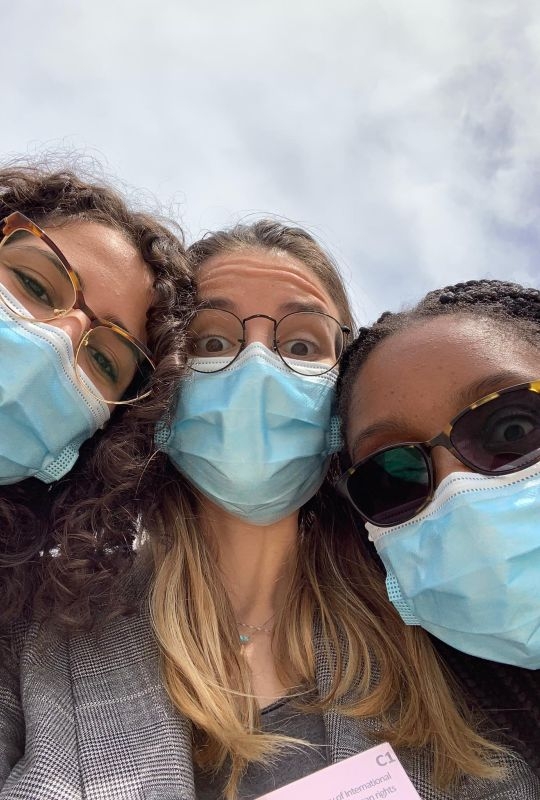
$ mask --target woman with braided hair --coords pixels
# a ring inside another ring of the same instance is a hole
[[[456,284],[430,293],[410,311],[383,314],[371,328],[363,328],[344,356],[338,390],[349,467],[337,484],[363,518],[367,534],[385,568],[387,593],[406,625],[422,627],[432,635],[440,655],[461,682],[470,704],[482,708],[494,725],[540,775],[540,414],[540,290],[498,280],[482,280]]]

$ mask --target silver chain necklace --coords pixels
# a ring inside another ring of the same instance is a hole
[[[274,614],[261,625],[254,625],[241,622],[237,621],[237,626],[239,627],[248,629],[255,632],[259,632],[264,633],[269,635],[273,633],[273,628],[266,627],[270,621],[274,618]],[[251,640],[253,634],[247,633],[239,633],[240,644],[248,644]]]

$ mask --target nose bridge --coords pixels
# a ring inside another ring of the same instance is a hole
[[[274,334],[276,322],[274,318],[263,314],[256,314],[244,319],[245,340],[247,345],[253,342],[260,342],[272,350],[274,343]]]
[[[87,333],[90,328],[91,322],[90,318],[80,309],[72,309],[66,314],[53,320],[50,324],[63,330],[71,338],[74,349],[76,349],[83,336]]]
[[[451,473],[460,472],[472,472],[472,470],[461,462],[457,456],[450,450],[451,444],[447,436],[443,433],[435,437],[429,443],[429,445],[434,472],[435,486],[438,486],[441,481]]]

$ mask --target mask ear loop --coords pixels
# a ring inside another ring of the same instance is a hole
[[[395,575],[391,572],[387,572],[386,581],[385,580],[388,598],[400,615],[405,624],[411,626],[419,626],[421,623],[419,619],[411,610],[401,591],[399,584]]]
[[[330,425],[327,436],[328,449],[331,454],[342,451],[344,444],[341,428],[341,421],[338,415],[333,415],[330,420]]]
[[[162,450],[166,445],[171,435],[171,429],[167,423],[162,420],[157,423],[155,428],[154,437],[154,442],[157,449]]]

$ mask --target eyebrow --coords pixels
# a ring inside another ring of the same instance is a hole
[[[130,340],[121,336],[117,336],[123,346],[132,351],[135,356],[137,361],[139,360],[142,351]],[[106,320],[113,323],[129,333],[134,336],[121,322],[114,318],[108,317],[103,317],[100,319]]]
[[[125,331],[136,338],[137,338],[129,329],[127,325],[121,320],[113,315],[108,314],[98,317],[98,318],[112,323],[118,327],[122,328]]]
[[[507,387],[525,382],[530,379],[519,372],[510,370],[503,370],[499,372],[477,381],[470,384],[463,389],[453,394],[452,397],[458,405],[465,408],[483,397]]]
[[[463,410],[478,400],[492,393],[516,384],[525,382],[529,379],[521,373],[508,370],[496,373],[480,380],[475,381],[458,391],[452,394],[452,399],[459,410]],[[393,433],[400,434],[408,430],[408,421],[403,417],[399,416],[380,420],[360,431],[351,444],[350,449],[354,456],[359,445],[376,435]]]
[[[132,336],[138,338],[129,328],[125,322],[118,317],[113,314],[106,314],[100,315],[96,315],[97,318],[110,322],[117,326],[121,328]],[[78,272],[72,267],[71,268],[75,273],[79,281],[81,290],[84,294],[85,285],[83,281]],[[95,311],[90,308],[89,310],[95,315]],[[129,344],[135,349],[136,346]],[[86,304],[86,299],[84,301]],[[88,306],[85,307],[89,308]]]
[[[284,316],[290,313],[301,312],[315,312],[328,314],[328,310],[322,304],[316,303],[311,303],[296,301],[291,301],[283,304],[279,306],[279,312]],[[235,304],[224,297],[212,297],[199,301],[198,307],[201,309],[211,308],[221,310],[226,310],[234,313]]]
[[[317,312],[325,314],[328,314],[328,310],[324,307],[322,303],[312,302],[310,303],[295,301],[280,305],[280,310],[287,314],[287,313],[304,312]]]
[[[69,281],[69,276],[65,265],[57,255],[45,241],[44,243],[47,247],[39,247],[34,244],[29,243],[20,249],[26,249],[28,248],[39,252],[45,258]],[[81,290],[84,291],[85,285],[83,280],[79,273],[70,264],[69,267],[75,274],[79,282]],[[35,241],[37,237],[29,233],[25,232],[29,238]]]
[[[360,445],[374,436],[380,434],[385,434],[392,433],[401,434],[407,426],[407,422],[405,418],[396,417],[394,418],[389,418],[378,421],[360,431],[351,444],[350,449],[351,453],[355,454],[357,449]]]
[[[41,247],[37,246],[33,243],[28,243],[17,249],[22,250],[29,249],[38,252],[69,280],[69,276],[65,266],[61,260],[45,242],[46,247]],[[23,232],[31,239],[35,242],[38,237],[35,236],[27,232]],[[76,272],[78,280],[80,281],[80,277]]]
[[[47,249],[40,247],[29,245],[33,250],[37,250],[41,254],[69,281],[69,275],[66,271],[66,267],[59,257],[47,245]],[[136,336],[130,330],[128,326],[119,318],[111,314],[95,315],[99,318],[111,322],[129,333],[133,336]],[[74,272],[79,282],[81,291],[85,290],[85,284],[79,272],[70,265],[70,269]],[[28,236],[34,238],[32,234],[28,233]],[[93,309],[89,309],[94,313]]]
[[[197,307],[200,309],[214,309],[232,311],[230,310],[235,306],[225,298],[216,297],[214,298],[208,298],[203,300],[199,300]]]

